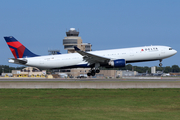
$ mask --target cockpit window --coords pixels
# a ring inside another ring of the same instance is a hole
[[[169,50],[172,50],[172,48],[169,48]]]

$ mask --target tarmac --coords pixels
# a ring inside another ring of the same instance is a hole
[[[85,89],[83,88],[92,89],[119,89],[136,88],[180,88],[180,83],[54,83],[50,82],[46,83],[26,82],[6,82],[4,83],[0,83],[0,88],[13,88],[18,89],[22,88],[27,89],[35,89],[48,88],[55,89],[59,88],[72,89]]]
[[[82,79],[56,79],[36,78],[0,78],[0,89],[4,89],[2,88],[9,89],[22,89],[20,88],[27,89],[56,89],[60,88],[65,89],[85,89],[83,88],[92,89],[121,89],[140,88],[180,88],[180,78],[169,78],[171,77],[163,78],[159,77],[155,79],[149,78],[144,79],[140,78],[132,78],[112,79],[88,79],[90,78]]]

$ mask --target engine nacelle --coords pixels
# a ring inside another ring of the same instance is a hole
[[[125,59],[118,59],[116,60],[111,60],[108,64],[113,67],[125,67],[126,63]]]

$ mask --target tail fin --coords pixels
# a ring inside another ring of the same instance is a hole
[[[4,37],[4,38],[6,41],[12,53],[16,59],[19,58],[32,57],[39,56],[33,53],[29,50],[23,45],[13,37],[11,36],[7,37]]]

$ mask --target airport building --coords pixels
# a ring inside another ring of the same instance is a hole
[[[68,52],[69,53],[75,53],[76,51],[74,50],[74,46],[75,46],[82,50],[83,51],[87,51],[85,52],[91,51],[91,46],[93,46],[89,43],[83,43],[81,37],[79,37],[79,32],[74,29],[76,28],[70,28],[70,29],[67,33],[66,31],[66,36],[63,40],[64,50],[65,48]]]
[[[152,74],[156,73],[156,66],[152,66],[154,67],[151,67],[151,72]]]
[[[64,37],[63,41],[64,49],[67,50],[67,53],[74,53],[76,52],[74,48],[74,46],[75,46],[82,50],[82,51],[89,52],[87,51],[92,51],[91,47],[93,46],[89,43],[83,43],[83,41],[81,37],[79,37],[79,31],[76,31],[75,28],[70,28],[70,30],[66,32],[66,37]],[[58,73],[61,76],[66,76],[75,78],[79,76],[87,76],[87,74],[90,69],[91,68],[76,68],[74,69],[67,69]]]
[[[59,77],[64,78],[64,77],[73,78],[77,78],[78,76],[82,76],[87,77],[87,74],[90,69],[91,68],[78,68],[74,69],[68,69],[60,70],[57,72],[54,73],[59,75]]]
[[[112,78],[127,77],[135,76],[139,73],[135,71],[123,70],[101,70],[100,73],[98,73],[97,72],[96,77],[100,77],[104,78],[102,77],[108,78]]]
[[[13,74],[11,73],[1,73],[1,77],[13,77]]]
[[[12,73],[13,77],[45,77],[46,73],[46,70],[42,70],[42,71],[35,67],[27,67],[21,70],[12,70]]]

